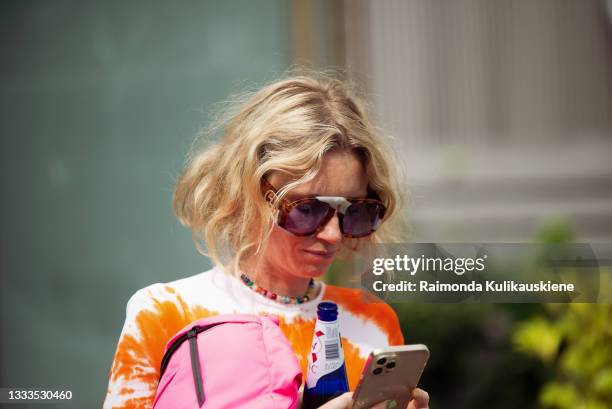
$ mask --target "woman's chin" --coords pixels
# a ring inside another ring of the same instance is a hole
[[[317,278],[327,273],[331,263],[319,264],[315,264],[310,263],[306,264],[303,264],[301,271],[302,274],[310,278]]]

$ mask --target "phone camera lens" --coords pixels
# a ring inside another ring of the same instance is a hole
[[[394,362],[389,362],[388,364],[387,362],[386,368],[389,369],[393,369],[395,367],[396,363]]]
[[[382,373],[382,368],[378,367],[374,369],[373,372],[374,375],[380,375],[378,374]]]
[[[378,359],[377,362],[378,365],[384,365],[386,362],[387,361],[386,358],[383,357],[383,358]]]

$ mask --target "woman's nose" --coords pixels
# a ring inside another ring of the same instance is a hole
[[[324,227],[316,236],[318,239],[323,240],[334,245],[342,240],[342,234],[339,223],[338,212],[336,212],[332,218],[328,222]]]

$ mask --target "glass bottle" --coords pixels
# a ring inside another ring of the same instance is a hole
[[[344,352],[342,347],[338,317],[338,306],[332,302],[326,301],[318,304],[317,317],[309,358],[303,398],[303,409],[313,409],[317,408],[333,398],[338,396],[349,390],[344,358]]]

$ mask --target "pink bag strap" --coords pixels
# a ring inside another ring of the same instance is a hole
[[[218,325],[221,325],[228,322],[217,322],[205,326],[195,325],[188,331],[183,333],[178,337],[173,338],[172,342],[167,349],[161,364],[159,381],[161,379],[169,363],[170,359],[176,350],[187,340],[189,341],[191,365],[196,392],[199,406],[201,407],[205,399],[203,385],[203,381],[201,371],[197,341],[197,337],[200,333]]]

